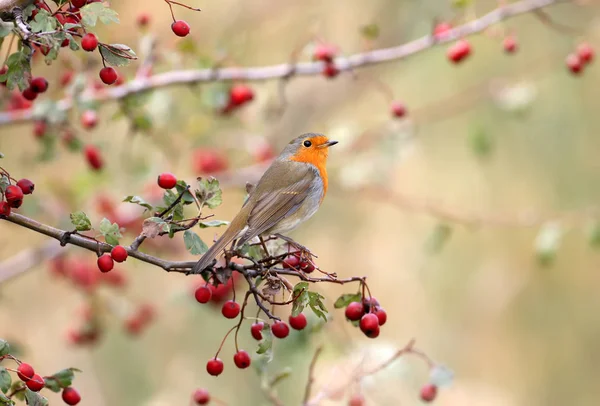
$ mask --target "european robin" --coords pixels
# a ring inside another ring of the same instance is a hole
[[[235,250],[256,236],[280,235],[292,230],[315,214],[325,196],[328,186],[328,178],[326,167],[329,147],[335,145],[338,141],[331,141],[322,134],[306,133],[292,140],[272,163],[254,188],[250,190],[248,198],[225,232],[194,266],[193,273],[200,273],[210,266],[223,249],[231,243]]]

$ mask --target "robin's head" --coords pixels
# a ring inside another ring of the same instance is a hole
[[[280,155],[280,159],[310,163],[318,167],[319,167],[325,164],[327,159],[329,147],[337,144],[337,141],[331,141],[325,136],[321,134],[309,133],[300,136],[292,140],[286,147]]]

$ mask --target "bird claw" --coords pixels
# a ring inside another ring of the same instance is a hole
[[[296,242],[292,239],[288,237],[284,236],[280,234],[275,234],[275,236],[285,241],[291,246],[293,247],[300,252],[301,256],[306,256],[310,259],[314,258],[318,258],[318,256],[314,254],[306,247]]]

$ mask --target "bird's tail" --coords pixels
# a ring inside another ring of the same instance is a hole
[[[200,259],[192,268],[192,274],[198,274],[203,272],[206,268],[211,266],[214,259],[219,256],[222,250],[236,238],[240,231],[240,227],[237,226],[236,221],[238,219],[234,219],[228,228],[224,233],[210,248]]]

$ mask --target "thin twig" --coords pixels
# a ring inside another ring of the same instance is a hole
[[[123,85],[100,92],[88,90],[81,95],[80,103],[94,102],[98,104],[122,99],[128,96],[170,86],[205,82],[242,80],[249,81],[262,81],[276,79],[289,78],[291,74],[301,76],[313,76],[322,74],[323,62],[304,62],[295,64],[285,63],[271,66],[242,68],[232,67],[228,68],[172,71],[145,78],[137,78]],[[451,42],[459,38],[478,33],[497,23],[512,17],[530,12],[556,4],[567,2],[567,0],[524,0],[496,9],[481,17],[456,27],[437,38],[427,35],[399,46],[374,50],[355,54],[348,57],[336,58],[335,65],[341,71],[348,71],[359,68],[403,59],[431,48],[437,45]],[[24,110],[0,113],[0,125],[26,122],[34,119],[33,108]],[[57,112],[70,110],[73,106],[73,100],[65,98],[57,103]]]
[[[316,350],[312,358],[311,362],[309,366],[308,377],[303,400],[303,405],[307,404],[309,400],[312,386],[314,382],[314,370],[319,356],[322,351],[322,346],[319,346]]]

